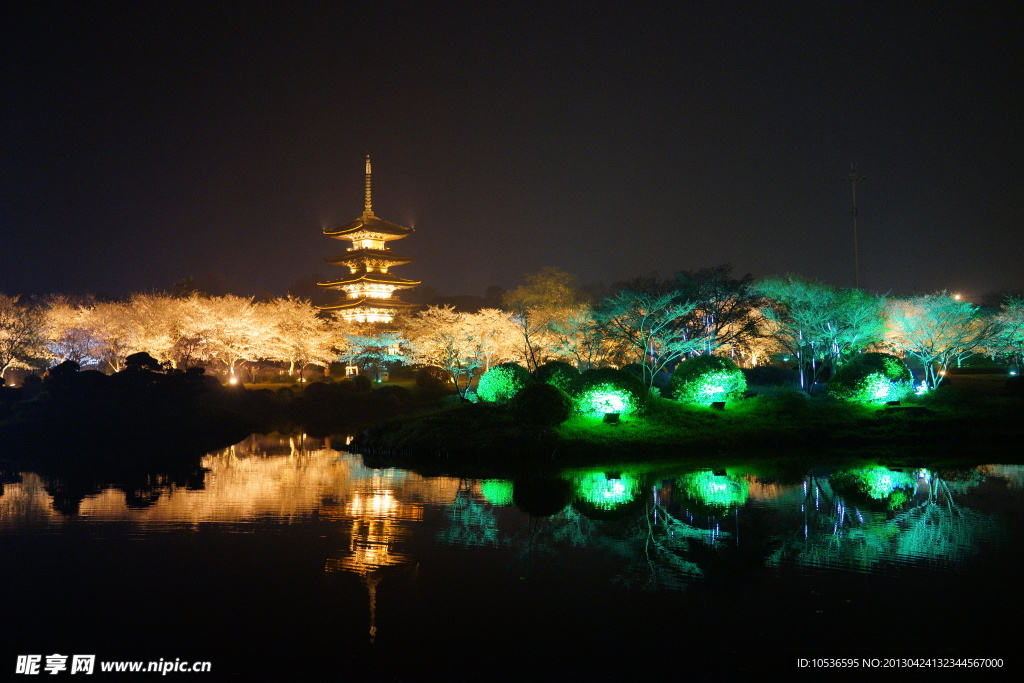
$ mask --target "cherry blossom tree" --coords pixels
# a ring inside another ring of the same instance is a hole
[[[505,362],[525,362],[520,342],[520,329],[512,320],[508,312],[493,308],[484,308],[475,313],[465,314],[465,324],[475,342],[474,353],[479,362],[480,369],[485,372],[495,365]]]
[[[21,298],[0,294],[0,384],[7,369],[18,367],[31,367],[32,362],[46,356],[44,332],[45,328],[44,313],[40,307],[23,302]]]
[[[132,318],[131,312],[126,302],[109,301],[111,302],[98,302],[89,310],[87,318],[88,329],[92,330],[94,340],[100,361],[111,372],[118,372],[123,369],[123,362],[125,357],[139,350],[137,343],[137,331]]]
[[[533,371],[547,359],[545,350],[550,347],[551,323],[579,303],[579,295],[573,286],[573,276],[557,268],[549,267],[529,276],[523,285],[504,294],[504,305],[519,332],[522,354],[529,370]]]
[[[70,360],[82,366],[99,363],[100,352],[92,326],[92,301],[74,302],[65,296],[55,296],[48,300],[44,311],[46,343],[50,359],[56,364]]]
[[[231,377],[236,376],[236,370],[244,363],[257,360],[268,355],[267,326],[251,299],[232,295],[226,295],[202,300],[205,315],[204,324],[207,336],[206,350],[210,358],[223,364]]]
[[[446,372],[461,396],[465,397],[470,387],[474,373],[483,363],[479,350],[481,346],[475,332],[467,323],[467,315],[455,310],[453,306],[430,306],[406,321],[405,330],[408,337],[410,350],[409,361],[414,364],[438,367]]]
[[[287,363],[289,376],[293,376],[296,368],[300,370],[310,364],[327,366],[337,355],[327,320],[319,316],[319,312],[307,299],[300,299],[290,297],[276,299],[258,305],[260,320],[266,325],[267,341],[266,358]]]

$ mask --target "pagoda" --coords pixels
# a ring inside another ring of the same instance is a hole
[[[343,320],[351,322],[391,322],[399,311],[413,306],[395,297],[396,291],[416,286],[421,282],[394,276],[388,272],[392,266],[410,263],[410,258],[392,253],[385,243],[407,237],[415,230],[376,217],[372,209],[371,194],[371,161],[367,155],[365,170],[365,196],[364,211],[361,217],[333,230],[324,230],[324,234],[332,238],[351,241],[352,245],[340,256],[325,259],[328,263],[348,267],[350,274],[334,281],[316,283],[321,286],[343,291],[346,297],[334,305],[319,307],[323,310],[338,311]]]

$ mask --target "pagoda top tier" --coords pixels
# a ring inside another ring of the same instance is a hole
[[[365,170],[365,190],[364,211],[361,217],[332,230],[324,229],[324,234],[334,238],[355,240],[368,237],[372,239],[387,241],[403,238],[414,232],[414,229],[399,225],[376,217],[372,209],[371,182],[371,165],[369,156],[367,156]]]

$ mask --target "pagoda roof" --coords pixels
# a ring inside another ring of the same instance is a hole
[[[353,261],[364,260],[376,260],[385,261],[393,265],[399,265],[409,263],[412,259],[409,257],[398,255],[389,250],[367,249],[354,249],[339,256],[324,258],[325,261],[332,264],[346,264]]]
[[[328,306],[317,306],[322,310],[337,310],[361,307],[383,309],[404,309],[413,308],[418,305],[395,299],[387,299],[361,298],[359,299],[349,299],[343,300],[336,304]]]
[[[359,218],[332,230],[324,230],[325,235],[338,238],[350,238],[362,232],[374,233],[388,236],[392,239],[399,239],[405,237],[414,232],[414,229],[399,225],[379,218],[367,211]]]
[[[395,285],[403,287],[409,287],[421,284],[421,282],[403,278],[396,277],[388,273],[384,273],[377,271],[367,272],[363,272],[355,273],[350,276],[339,280],[327,282],[318,282],[317,284],[323,286],[336,286],[352,284],[363,282]]]

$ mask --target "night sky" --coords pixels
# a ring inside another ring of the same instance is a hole
[[[1023,41],[1012,3],[715,2],[661,3],[129,3],[28,3],[6,14],[0,33],[2,100],[0,111],[0,292],[12,294],[83,293],[118,295],[169,287],[189,275],[226,282],[236,293],[280,295],[297,282],[342,272],[322,262],[346,246],[321,234],[362,213],[364,156],[373,156],[375,213],[417,231],[393,248],[415,260],[394,270],[447,294],[482,294],[489,285],[517,286],[525,275],[552,264],[575,274],[581,283],[613,282],[656,271],[664,275],[727,263],[756,277],[794,272],[845,287],[854,284],[850,163],[868,177],[858,185],[861,282],[869,290],[902,294],[947,289],[974,295],[1024,288],[1021,264]]]

